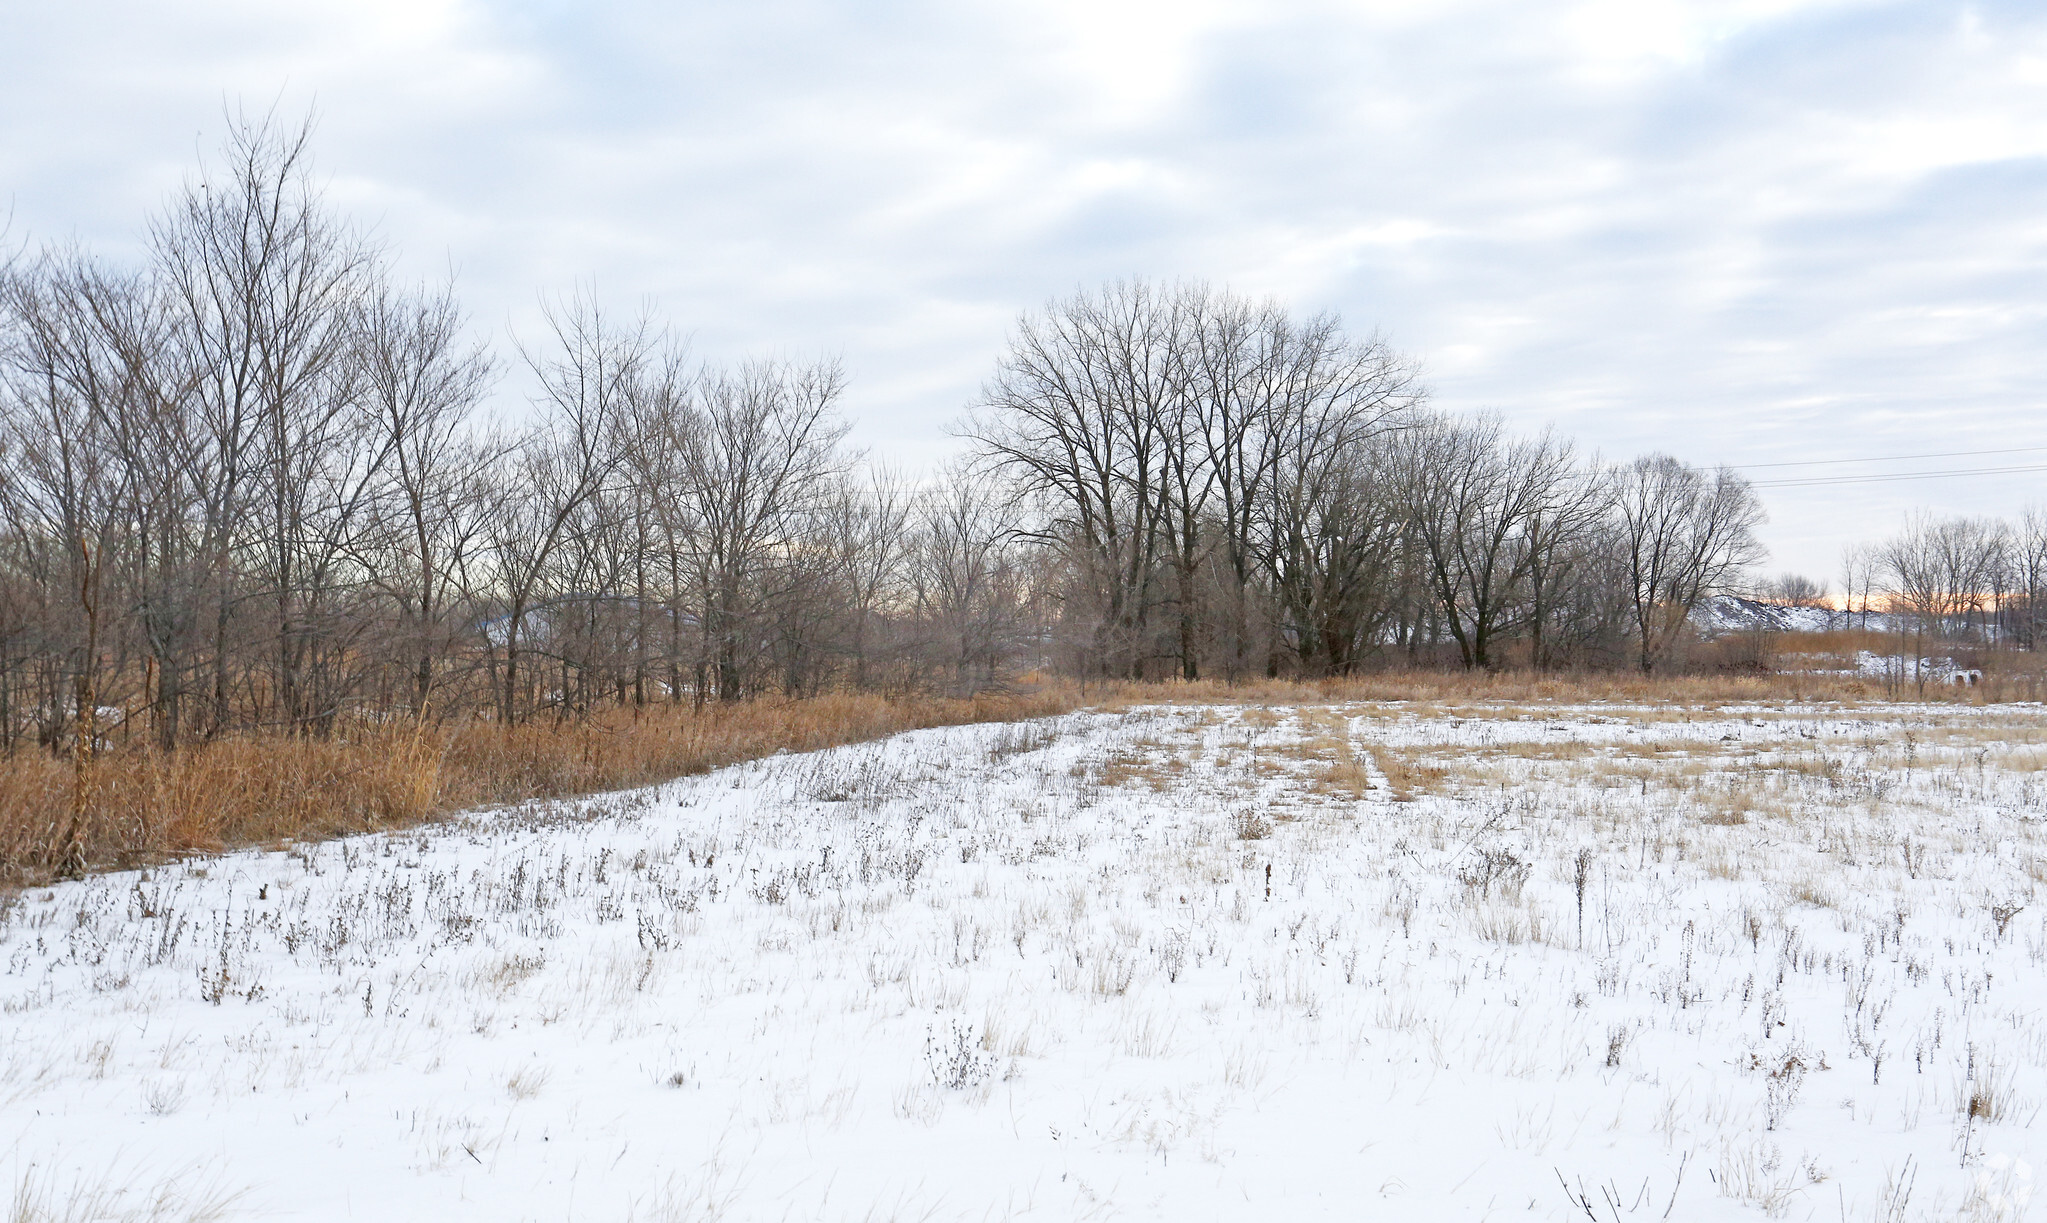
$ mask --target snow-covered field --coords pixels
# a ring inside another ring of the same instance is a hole
[[[435,830],[223,858],[28,892],[0,920],[0,1164],[14,1183],[13,1218],[622,1220],[1371,1219],[2020,1219],[2046,1157],[2037,1120],[2047,1097],[2046,710],[2008,707],[1719,709],[1392,707],[1160,709],[908,734],[883,743],[771,760],[620,797],[484,815]]]

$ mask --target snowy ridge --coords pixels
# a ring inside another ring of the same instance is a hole
[[[1882,632],[1888,628],[1889,617],[1884,613],[1848,613],[1820,607],[1796,607],[1758,601],[1731,595],[1716,595],[1704,600],[1693,614],[1692,623],[1709,635],[1724,632],[1765,631],[1788,632],[1819,632],[1866,626]]]

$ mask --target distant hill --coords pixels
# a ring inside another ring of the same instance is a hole
[[[1820,607],[1797,607],[1770,603],[1728,595],[1710,597],[1693,613],[1692,622],[1703,633],[1710,636],[1728,632],[1776,631],[1781,632],[1815,632],[1866,627],[1880,632],[1895,628],[1886,612],[1852,613]]]

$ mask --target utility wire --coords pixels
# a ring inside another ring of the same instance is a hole
[[[1999,467],[1956,469],[1919,472],[1869,474],[1806,478],[1794,478],[1754,481],[1751,486],[1758,488],[1783,488],[1875,483],[1927,479],[2039,472],[2047,471],[2047,463]]]
[[[1796,466],[1814,466],[1920,460],[1938,458],[2031,453],[2047,450],[2047,446],[2042,446],[1923,454],[1823,460],[1783,461],[1777,462],[1729,465],[1733,470],[1747,470]]]

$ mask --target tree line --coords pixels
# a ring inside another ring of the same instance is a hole
[[[1838,597],[1827,582],[1791,572],[1757,584],[1754,593],[1759,600],[1785,606],[1827,609],[1833,622],[1844,628],[1881,628],[1909,632],[1917,637],[2034,650],[2047,642],[2047,509],[2032,506],[2011,519],[1912,513],[1898,532],[1877,541],[1851,544],[1842,551]]]
[[[1435,412],[1417,366],[1378,338],[1199,284],[1124,283],[1078,294],[1022,318],[962,429],[966,453],[936,477],[916,482],[849,448],[836,361],[697,361],[651,316],[618,317],[584,294],[551,304],[544,332],[501,356],[475,338],[451,286],[399,284],[387,253],[322,199],[311,169],[308,128],[237,118],[221,151],[147,226],[144,259],[122,267],[69,243],[17,254],[0,278],[0,747],[78,748],[120,737],[163,747],[247,731],[325,735],[346,717],[575,717],[601,705],[723,701],[843,687],[974,692],[1033,667],[1120,678],[1341,674],[1388,664],[1666,669],[1680,659],[1690,610],[1756,559],[1760,506],[1743,480],[1660,455],[1606,465],[1553,434],[1518,437],[1497,419]],[[493,419],[489,407],[514,363],[535,392],[526,424]]]
[[[515,351],[536,391],[532,422],[517,428],[483,418],[505,363],[474,339],[450,289],[396,284],[387,256],[325,204],[311,176],[307,130],[239,120],[218,159],[149,225],[145,264],[123,269],[67,244],[16,257],[0,287],[0,746],[141,734],[164,747],[253,728],[324,734],[344,715],[573,716],[603,702],[734,700],[757,692],[809,693],[834,684],[977,687],[1009,667],[1032,585],[1006,521],[962,478],[920,488],[847,450],[836,362],[696,362],[649,318],[618,319],[581,296],[551,306],[544,337]]]
[[[1388,662],[1562,668],[1633,666],[1646,673],[1669,667],[1688,638],[1689,615],[1707,595],[1732,588],[1761,552],[1754,533],[1764,517],[1752,488],[1728,469],[1705,471],[1663,454],[1615,465],[1589,458],[1554,433],[1517,437],[1496,417],[1460,418],[1431,410],[1417,366],[1377,337],[1350,337],[1333,315],[1297,318],[1282,307],[1198,285],[1157,286],[1135,281],[1076,295],[1022,319],[967,428],[982,466],[1012,482],[1031,537],[1057,558],[1052,646],[1071,670],[1114,677],[1343,674]]]

